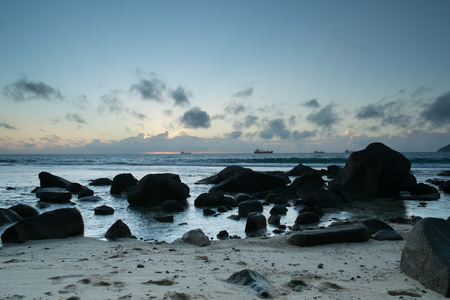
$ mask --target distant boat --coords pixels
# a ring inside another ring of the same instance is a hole
[[[320,154],[321,153],[326,153],[324,151],[320,151],[316,150],[312,153]]]
[[[186,152],[182,151],[182,152],[179,153],[181,154],[191,154],[191,152]]]
[[[254,153],[257,154],[271,154],[274,152],[271,150],[265,150],[258,149],[254,150]]]

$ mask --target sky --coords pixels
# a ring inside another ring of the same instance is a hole
[[[450,2],[446,0],[420,1],[411,0],[343,1],[326,0],[308,1],[268,1],[264,0],[228,1],[173,0],[161,1],[120,1],[0,0],[0,154],[147,153],[250,153],[258,147],[279,153],[338,152],[364,149],[370,142],[381,142],[401,152],[434,151],[450,143]]]

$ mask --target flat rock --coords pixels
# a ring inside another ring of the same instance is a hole
[[[70,203],[70,199],[72,198],[72,194],[66,190],[62,188],[39,188],[36,192],[36,197],[40,199],[40,201],[44,202],[53,203]]]
[[[302,231],[294,234],[290,236],[287,240],[288,244],[299,246],[309,246],[327,244],[349,242],[363,242],[369,240],[370,234],[366,226],[358,225],[344,225],[342,226],[337,226],[329,228]]]

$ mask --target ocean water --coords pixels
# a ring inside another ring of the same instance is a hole
[[[41,212],[64,207],[76,207],[82,214],[85,225],[85,236],[102,238],[107,230],[118,218],[126,223],[137,238],[147,241],[164,241],[171,242],[180,237],[188,230],[200,228],[209,236],[215,238],[218,232],[225,229],[232,235],[237,235],[245,238],[245,220],[234,221],[227,217],[237,213],[237,209],[215,216],[203,217],[203,210],[194,207],[193,203],[197,196],[209,190],[213,186],[194,184],[199,180],[217,173],[227,166],[238,165],[258,171],[288,171],[300,163],[318,169],[325,169],[329,165],[344,166],[350,154],[346,153],[275,154],[167,154],[107,155],[0,155],[0,208],[7,208],[19,203],[37,206],[37,199],[31,191],[39,185],[38,173],[44,171],[87,186],[91,179],[106,177],[113,179],[119,173],[132,173],[137,180],[150,173],[174,173],[180,175],[181,181],[189,186],[191,195],[188,199],[189,206],[186,211],[174,214],[175,223],[160,223],[154,220],[155,216],[165,215],[150,208],[135,208],[129,207],[127,199],[109,195],[109,187],[89,187],[104,200],[96,203],[79,202],[75,195],[71,200],[76,204],[52,204]],[[412,163],[411,171],[416,177],[418,182],[424,182],[428,179],[435,178],[442,170],[450,170],[450,153],[433,153],[403,153]],[[401,208],[380,208],[380,218],[384,212],[395,215],[447,218],[450,214],[450,195],[441,194],[441,198],[437,201],[428,202],[426,207],[418,207],[418,201],[405,201]],[[327,210],[319,225],[326,225],[335,220],[352,220],[369,216],[370,212],[362,210],[335,210]],[[94,216],[94,208],[101,205],[108,205],[116,209],[113,216]],[[289,207],[287,215],[282,217],[281,223],[289,226],[293,225],[297,213],[293,207]],[[268,219],[271,206],[265,206],[264,213]],[[275,235],[271,232],[276,228],[268,224],[268,235]],[[0,234],[6,229],[8,225],[0,228]],[[8,186],[16,189],[7,190]]]

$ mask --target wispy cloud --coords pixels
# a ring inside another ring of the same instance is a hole
[[[232,95],[234,97],[238,97],[243,98],[252,96],[254,92],[254,89],[252,87],[248,87],[248,88],[241,90],[237,92]]]
[[[64,98],[59,90],[59,89],[50,86],[42,82],[37,82],[29,81],[25,76],[16,80],[15,82],[4,87],[3,94],[7,97],[15,101],[22,102],[20,101],[39,100],[43,100],[50,101],[61,100]]]
[[[68,114],[70,113],[66,114],[65,119],[69,121],[74,122],[81,124],[85,124],[87,123],[85,119],[83,118],[78,114]]]
[[[17,128],[5,122],[0,122],[0,127],[10,130],[17,130]]]
[[[202,110],[198,107],[196,107],[191,109],[184,113],[184,115],[180,118],[181,124],[187,128],[191,128],[195,129],[200,128],[207,128],[211,127],[210,119],[211,121],[211,119],[208,113]]]
[[[236,103],[233,103],[235,102],[229,104],[224,108],[225,112],[230,113],[234,115],[236,115],[240,113],[245,112],[246,108],[244,105]]]
[[[121,93],[120,91],[112,91],[108,94],[101,95],[101,104],[98,106],[97,111],[102,114],[108,113],[116,115],[120,117],[130,117],[135,119],[144,120],[148,118],[145,114],[129,108],[125,106],[119,97]]]

